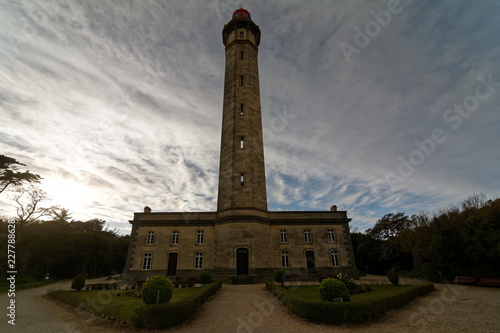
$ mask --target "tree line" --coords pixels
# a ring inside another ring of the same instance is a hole
[[[421,277],[437,283],[446,280],[451,281],[454,276],[469,276],[479,278],[500,278],[500,203],[500,199],[493,199],[487,200],[484,194],[473,194],[459,205],[449,205],[432,214],[423,212],[409,217],[402,213],[388,214],[379,219],[373,228],[369,229],[364,233],[355,232],[351,233],[357,267],[362,272],[377,274],[385,274],[389,269],[393,268],[411,277]]]
[[[68,278],[83,273],[88,276],[98,276],[123,273],[130,236],[121,236],[117,232],[106,227],[106,221],[99,219],[93,219],[86,221],[78,221],[73,219],[69,210],[58,206],[42,207],[42,202],[48,199],[48,195],[38,186],[42,178],[38,175],[27,171],[22,172],[18,169],[25,165],[13,158],[0,154],[0,196],[4,191],[8,191],[16,205],[15,228],[15,243],[17,283],[42,280],[47,277]],[[2,271],[7,271],[8,225],[8,216],[0,216],[0,247],[4,255],[0,256],[0,267]]]

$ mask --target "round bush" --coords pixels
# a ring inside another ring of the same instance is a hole
[[[172,283],[169,279],[164,276],[158,275],[150,277],[143,285],[142,288],[143,301],[147,304],[156,304],[158,290],[160,291],[159,300],[159,304],[164,303],[168,303],[172,296],[173,292],[173,287]]]
[[[287,275],[285,270],[283,269],[278,269],[275,273],[274,278],[275,276],[275,281],[283,285],[283,284],[287,279]]]
[[[84,288],[85,284],[85,279],[83,274],[78,274],[72,281],[71,288],[77,290],[75,291],[79,291]]]
[[[208,284],[212,282],[212,275],[210,271],[205,271],[207,270],[203,271],[199,274],[199,278],[198,279],[199,283],[204,284]]]
[[[399,281],[399,277],[397,273],[392,269],[390,269],[388,273],[388,278],[391,283],[396,286],[398,285]]]
[[[327,278],[322,281],[319,288],[320,298],[325,301],[332,301],[336,298],[341,298],[345,302],[350,302],[350,297],[348,289],[344,283],[336,279],[331,278]]]

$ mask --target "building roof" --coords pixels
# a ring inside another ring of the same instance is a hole
[[[235,11],[232,16],[232,19],[239,18],[246,18],[251,19],[251,16],[249,12],[245,9],[240,7],[240,8]]]

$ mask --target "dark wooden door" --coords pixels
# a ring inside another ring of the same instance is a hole
[[[241,248],[237,249],[237,275],[248,275],[249,262],[248,257],[248,249],[244,248]]]
[[[176,275],[177,263],[178,257],[178,253],[169,253],[168,266],[167,271],[167,275],[170,276],[174,276]]]
[[[314,251],[306,251],[305,256],[306,254],[306,259],[307,269],[308,273],[316,273],[316,268],[315,264]]]

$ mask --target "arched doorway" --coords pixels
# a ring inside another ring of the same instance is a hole
[[[248,249],[246,248],[238,248],[237,251],[237,255],[236,259],[237,263],[237,275],[248,275],[249,263]]]

